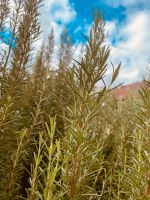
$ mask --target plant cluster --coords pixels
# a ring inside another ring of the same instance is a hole
[[[12,31],[13,37],[17,38],[16,47],[13,49],[11,43],[8,47],[3,46],[0,50],[0,165],[0,199],[7,200],[23,199],[30,200],[120,200],[128,199],[133,200],[150,199],[150,138],[150,92],[149,81],[146,81],[140,92],[138,97],[128,98],[121,102],[117,101],[113,95],[113,86],[120,70],[121,64],[116,67],[112,66],[113,67],[110,84],[106,83],[105,79],[109,63],[110,48],[106,44],[107,34],[105,30],[105,23],[100,12],[96,10],[93,15],[94,19],[89,36],[82,35],[86,40],[84,50],[78,60],[73,59],[73,47],[71,38],[65,29],[60,39],[60,44],[58,52],[58,57],[57,68],[53,68],[52,59],[55,44],[54,39],[55,34],[52,29],[47,39],[42,44],[34,59],[34,43],[39,39],[41,31],[39,20],[39,9],[42,4],[42,0],[14,0],[14,9],[10,10],[9,5],[9,1],[0,0],[0,31],[7,23]]]

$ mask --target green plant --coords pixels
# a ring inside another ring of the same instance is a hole
[[[42,44],[35,57],[32,56],[35,41],[39,38],[40,34],[39,11],[42,1],[36,0],[14,1],[15,6],[12,11],[9,7],[8,1],[0,0],[0,30],[10,20],[10,27],[13,33],[13,37],[17,37],[16,48],[12,49],[11,45],[0,50],[0,158],[1,162],[0,173],[1,178],[0,189],[0,199],[56,200],[122,200],[126,199],[133,200],[149,199],[150,197],[149,141],[150,125],[150,94],[149,81],[146,81],[140,92],[140,96],[127,97],[124,101],[118,101],[113,95],[113,85],[118,75],[121,64],[116,67],[111,63],[113,69],[109,85],[106,78],[109,63],[110,49],[106,44],[107,34],[105,30],[105,23],[101,14],[97,9],[93,14],[94,20],[90,32],[89,37],[84,35],[85,40],[85,48],[78,60],[72,59],[74,53],[74,49],[72,45],[72,38],[68,36],[67,29],[64,29],[60,39],[60,45],[58,49],[57,68],[53,68],[52,58],[54,49],[54,38],[55,34],[52,29],[47,39]]]

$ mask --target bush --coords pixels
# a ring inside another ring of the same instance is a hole
[[[105,29],[105,23],[99,11],[94,12],[94,21],[90,31],[90,37],[83,35],[86,41],[85,48],[80,60],[72,60],[73,54],[72,42],[65,29],[61,37],[61,41],[58,56],[58,68],[53,70],[51,61],[54,47],[54,33],[52,29],[45,43],[43,43],[35,58],[32,57],[34,42],[40,37],[40,25],[38,19],[41,0],[28,0],[15,2],[16,6],[14,12],[9,12],[8,1],[1,0],[0,15],[2,16],[0,20],[0,30],[4,27],[9,18],[11,22],[10,27],[13,37],[17,38],[16,47],[13,49],[11,44],[6,48],[1,48],[0,61],[0,154],[1,165],[0,170],[1,183],[0,184],[0,198],[5,199],[54,200],[58,199],[75,200],[79,200],[144,199],[148,199],[150,195],[149,148],[150,118],[150,95],[149,82],[147,81],[140,92],[140,97],[128,98],[121,102],[116,100],[112,95],[113,85],[118,75],[121,64],[114,68],[111,77],[110,85],[105,83],[105,79],[110,51],[109,47],[105,43],[107,36]]]

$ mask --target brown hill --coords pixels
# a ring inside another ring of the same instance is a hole
[[[138,94],[138,92],[141,88],[143,86],[143,82],[136,82],[138,83],[134,83],[129,85],[121,86],[117,88],[113,91],[113,93],[115,96],[117,100],[121,100],[125,99],[128,95],[132,95],[130,96]]]

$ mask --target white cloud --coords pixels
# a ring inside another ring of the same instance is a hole
[[[82,42],[80,42],[78,43],[73,45],[73,50],[74,54],[73,52],[73,58],[77,60],[80,60],[81,58],[82,52],[84,52],[85,48],[85,47]]]
[[[121,81],[125,82],[124,81],[128,80],[128,82],[131,82],[136,81],[136,78],[138,75],[139,74],[138,69],[133,69],[135,68],[131,69],[130,68],[130,73],[127,69],[123,68],[120,72],[120,76],[119,76],[121,80]]]
[[[149,44],[146,43],[149,41],[150,41],[149,37],[150,31],[150,20],[149,22],[150,13],[142,12],[140,12],[134,15],[131,15],[129,19],[128,20],[127,24],[122,30],[122,34],[126,35],[127,39],[126,44],[126,48],[129,48],[131,50],[138,51],[142,50],[143,52],[143,47],[142,49],[138,49],[144,46],[143,45],[147,48],[145,49],[149,49]]]
[[[59,21],[64,24],[66,24],[70,22],[75,19],[76,15],[76,12],[72,6],[70,5],[68,0],[46,0],[45,3],[44,9],[46,12],[47,13],[42,13],[44,16],[44,14],[48,14],[48,16],[49,20],[55,21]]]
[[[106,22],[105,28],[107,32],[108,31],[109,31],[109,35],[113,34],[116,30],[116,23],[113,21],[110,21]]]
[[[116,39],[115,43],[112,43],[111,40],[108,41],[111,46],[111,59],[114,63],[118,64],[119,61],[123,62],[122,63],[122,67],[118,78],[118,82],[124,82],[129,83],[141,80],[142,79],[149,61],[150,51],[150,36],[149,38],[150,32],[150,13],[145,11],[142,12],[135,13],[129,15],[125,23],[121,26],[116,25],[111,22],[109,23],[113,24],[113,30],[114,30],[115,34],[112,36],[116,38]],[[112,26],[110,26],[110,30],[111,28]]]
[[[116,1],[112,0],[106,0],[108,4],[110,4],[112,6],[116,7],[121,5],[125,6],[129,6],[136,5],[141,3],[143,5],[144,4],[148,4],[150,3],[146,0],[114,0]]]
[[[51,31],[49,30],[53,27],[56,38],[55,38],[57,43],[64,28],[64,24],[65,25],[74,20],[76,16],[76,12],[68,0],[45,0],[45,4],[41,9],[41,17],[40,17],[43,34],[43,36],[47,36],[47,34]]]
[[[53,20],[60,21],[63,23],[68,23],[74,19],[76,15],[76,13],[71,4],[70,5],[68,0],[45,0],[45,6],[47,10],[48,10],[50,15],[52,15],[53,19]]]

